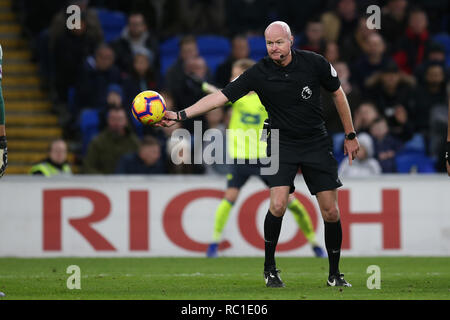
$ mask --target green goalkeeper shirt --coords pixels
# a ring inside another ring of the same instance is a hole
[[[4,125],[5,123],[4,103],[4,99],[3,98],[1,85],[2,79],[2,62],[3,54],[1,44],[0,46],[0,125]]]
[[[257,94],[252,91],[232,104],[232,113],[229,125],[227,139],[227,144],[229,156],[234,159],[256,159],[266,157],[266,152],[267,142],[260,141],[261,133],[263,128],[264,120],[268,118],[268,115]]]

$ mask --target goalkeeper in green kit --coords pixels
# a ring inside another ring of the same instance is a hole
[[[6,136],[5,121],[4,102],[1,85],[2,77],[2,64],[3,54],[1,44],[0,46],[0,177],[2,177],[6,169],[7,165],[7,143]]]
[[[238,197],[241,188],[251,176],[258,176],[267,184],[264,176],[260,175],[261,165],[255,161],[251,162],[250,160],[261,159],[266,157],[266,149],[267,143],[259,139],[260,132],[263,128],[264,124],[264,120],[268,118],[267,112],[261,103],[257,94],[253,92],[251,92],[232,104],[232,113],[228,129],[227,144],[228,152],[231,158],[235,160],[231,166],[231,170],[227,175],[227,187],[224,197],[216,209],[213,236],[212,241],[207,250],[207,257],[213,258],[217,256],[220,241],[231,210]],[[319,257],[326,257],[325,252],[318,244],[315,239],[315,234],[310,217],[307,211],[297,198],[291,193],[289,196],[288,207],[293,214],[295,219],[306,238],[311,245],[316,256]],[[252,66],[255,62],[249,59],[242,59],[237,61],[233,64],[231,79],[235,79],[246,70]],[[201,88],[208,93],[214,92],[218,89],[204,82]],[[241,164],[236,164],[236,159],[245,159],[245,165]],[[255,130],[256,134],[248,134],[250,130]],[[246,135],[242,138],[238,135]]]

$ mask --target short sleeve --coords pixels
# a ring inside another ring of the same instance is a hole
[[[235,102],[245,95],[249,92],[252,91],[250,83],[250,76],[249,71],[252,69],[248,69],[248,70],[235,79],[231,82],[223,89],[222,88],[222,93],[233,103]]]
[[[339,88],[341,84],[336,71],[330,63],[321,55],[317,55],[317,63],[319,75],[320,83],[322,87],[331,92],[335,91]]]

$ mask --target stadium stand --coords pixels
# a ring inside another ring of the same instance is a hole
[[[4,71],[6,76],[3,83],[6,103],[8,135],[11,153],[9,173],[25,173],[31,164],[42,157],[50,140],[65,134],[66,124],[61,118],[61,110],[70,112],[77,110],[73,97],[73,89],[69,89],[65,107],[61,109],[53,97],[51,80],[54,73],[50,49],[49,27],[52,19],[39,24],[39,28],[31,29],[36,20],[30,11],[28,0],[1,0],[0,5],[0,42],[5,49]],[[223,32],[219,34],[197,33],[187,27],[183,29],[165,29],[164,12],[158,12],[148,31],[159,42],[155,48],[156,61],[152,61],[152,68],[156,77],[152,90],[168,91],[165,76],[168,69],[177,59],[179,54],[179,47],[178,43],[182,36],[192,34],[196,37],[199,53],[205,59],[212,77],[216,71],[216,67],[230,56],[232,33]],[[432,172],[436,159],[430,157],[430,142],[427,134],[421,135],[417,129],[412,138],[404,144],[396,159],[400,172]],[[128,16],[133,10],[133,5],[126,6],[128,11],[103,1],[91,0],[88,7],[97,13],[105,42],[110,43],[119,37],[128,22]],[[82,112],[80,118],[74,122],[76,128],[80,131],[73,144],[68,144],[79,148],[74,150],[82,157],[91,138],[100,130],[100,126],[104,121],[97,112],[88,109]],[[445,84],[449,87],[450,63],[450,36],[448,32],[449,15],[430,13],[429,17],[441,17],[439,21],[432,21],[427,31],[433,41],[440,44],[445,50]],[[266,55],[266,44],[262,32],[253,29],[245,30],[240,25],[240,33],[247,35],[251,59],[258,60]],[[355,27],[349,24],[347,29],[341,36],[347,39],[340,39],[336,43],[339,50],[343,44],[351,43],[355,54],[361,54],[361,43],[364,39],[355,39]],[[334,152],[338,162],[344,158],[342,151],[343,133],[333,133]],[[361,98],[369,99],[363,83],[354,82],[350,76],[351,85],[360,91]],[[154,131],[133,123],[134,130],[141,138],[144,132],[154,134]],[[347,61],[342,54],[340,61],[346,62],[353,75],[357,59]],[[284,20],[283,13],[266,8],[271,14],[271,19]],[[294,47],[298,47],[301,38],[305,36],[304,30],[296,30]],[[189,82],[184,97],[196,90],[196,84]],[[423,88],[415,87],[409,97],[413,100],[416,93]],[[436,104],[448,103],[436,95]],[[127,69],[122,71],[124,81],[129,75]],[[436,62],[429,60],[422,65],[422,72],[427,64]],[[405,35],[406,30],[399,30],[399,37]],[[175,108],[189,103],[177,102]],[[331,1],[324,1],[329,4],[323,8],[331,8]],[[332,12],[325,9],[319,15]],[[85,56],[92,60],[91,52]],[[393,48],[393,43],[387,43],[389,48]],[[413,107],[407,112],[415,112]],[[360,9],[359,17],[364,15]],[[425,10],[434,10],[424,6]],[[387,52],[390,56],[396,52]],[[388,101],[394,105],[397,101]],[[123,102],[126,108],[128,102]]]
[[[125,14],[121,12],[98,8],[97,13],[104,35],[105,41],[109,43],[119,37],[121,33],[127,22],[127,18]]]

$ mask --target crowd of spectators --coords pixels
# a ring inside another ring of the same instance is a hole
[[[140,127],[132,118],[128,107],[135,95],[144,90],[156,90],[166,98],[168,108],[175,110],[189,106],[204,95],[201,83],[207,82],[223,88],[230,80],[231,65],[235,60],[250,57],[249,36],[261,35],[269,22],[276,20],[287,21],[295,37],[295,47],[316,52],[323,55],[336,69],[349,102],[357,132],[361,135],[363,151],[357,166],[367,165],[360,170],[354,167],[351,174],[397,173],[396,156],[418,134],[423,140],[426,155],[434,161],[435,171],[445,171],[443,156],[447,124],[448,83],[450,71],[449,46],[433,40],[435,35],[444,34],[449,39],[449,27],[448,0],[375,0],[367,1],[345,0],[287,0],[283,1],[263,0],[169,0],[138,1],[103,0],[43,1],[19,0],[14,4],[33,46],[34,57],[38,61],[42,75],[64,127],[66,140],[79,141],[79,118],[84,109],[96,109],[99,116],[99,135],[92,139],[85,154],[79,153],[84,173],[209,173],[215,170],[201,165],[174,166],[169,160],[174,144],[169,137],[175,128]],[[195,36],[213,34],[229,38],[231,46],[230,55],[212,72],[204,58],[200,55]],[[127,24],[115,39],[106,42],[96,11],[97,7],[119,11],[127,15]],[[180,36],[178,59],[165,73],[161,73],[160,44],[174,36]],[[323,112],[330,135],[342,133],[342,126],[330,95],[323,92]],[[230,110],[226,110],[198,118],[203,122],[203,130],[220,127],[225,129]],[[67,29],[65,8],[72,3],[81,7],[81,28],[72,30]],[[366,7],[375,4],[381,8],[380,30],[368,28]],[[193,121],[187,121],[181,125],[193,133]],[[342,173],[351,171],[347,168],[342,168]]]

